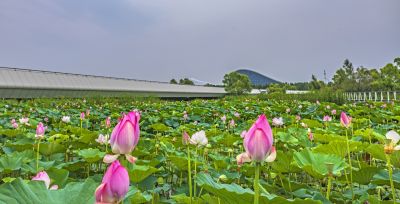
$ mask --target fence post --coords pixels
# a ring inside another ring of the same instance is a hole
[[[374,92],[374,97],[375,95],[374,100],[376,103],[377,99],[377,92]]]
[[[381,96],[381,103],[383,100],[383,92],[382,91],[380,92]]]
[[[387,101],[390,102],[390,94],[388,90],[387,95]]]

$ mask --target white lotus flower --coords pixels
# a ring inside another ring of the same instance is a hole
[[[197,146],[204,146],[208,144],[208,140],[207,138],[204,130],[197,132],[193,134],[190,140],[190,143]]]
[[[284,124],[283,119],[284,118],[281,117],[277,118],[273,118],[272,123],[274,126],[282,126]]]
[[[397,145],[400,139],[400,135],[395,131],[391,130],[392,131],[387,132],[385,136],[388,141],[386,143],[384,148],[385,152],[385,153],[390,154],[394,152],[392,151],[396,151],[400,150],[400,145]]]
[[[64,123],[69,123],[70,121],[70,116],[64,116],[63,115],[62,120]]]

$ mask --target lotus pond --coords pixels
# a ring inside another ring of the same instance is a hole
[[[400,202],[400,151],[397,143],[400,138],[395,131],[399,131],[400,107],[397,103],[351,103],[340,105],[322,102],[261,100],[255,97],[207,100],[179,101],[115,99],[66,99],[0,100],[0,203],[12,204],[17,203],[164,203],[302,203],[393,203]],[[255,143],[255,150],[243,143],[247,137],[261,138],[260,133],[252,133],[252,128],[261,125],[262,133],[267,135],[271,144],[258,156],[254,152],[265,146]],[[133,134],[138,141],[128,139],[126,148],[112,139],[111,134]],[[258,120],[263,113],[269,122]],[[128,122],[128,130],[122,130]],[[118,187],[126,182],[126,187]]]

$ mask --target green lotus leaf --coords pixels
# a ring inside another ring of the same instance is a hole
[[[322,178],[328,174],[327,163],[333,163],[333,174],[338,174],[341,170],[345,169],[346,165],[345,160],[343,159],[339,156],[332,154],[315,153],[309,150],[309,149],[302,150],[304,151],[294,153],[294,159],[298,166],[304,170],[312,176],[318,178]]]

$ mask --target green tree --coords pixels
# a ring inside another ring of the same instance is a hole
[[[310,83],[312,89],[317,90],[318,90],[324,87],[325,85],[326,84],[322,81],[317,79],[315,75],[312,75],[312,81]]]
[[[224,86],[226,91],[229,93],[238,95],[239,94],[249,93],[251,91],[252,87],[251,82],[248,76],[237,72],[232,72],[228,74],[225,74],[223,81]]]
[[[170,82],[170,84],[177,84],[177,81],[175,79],[171,79]]]
[[[180,79],[179,82],[179,84],[184,85],[194,85],[194,82],[187,78],[183,78],[185,79]]]

